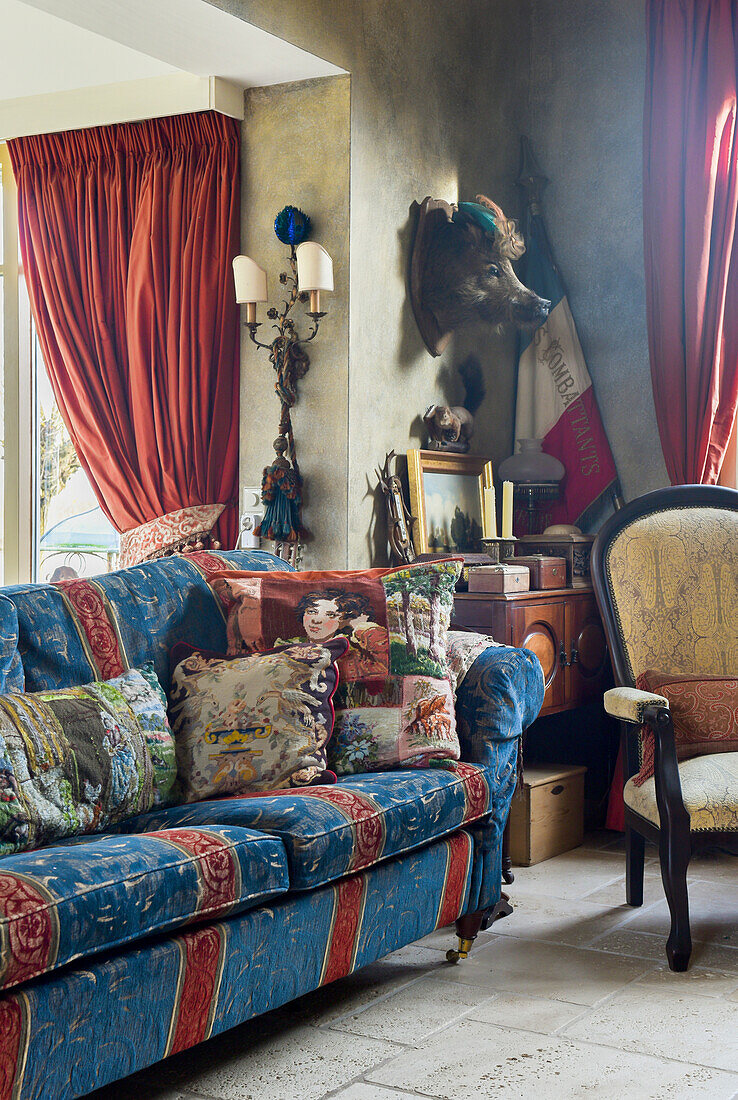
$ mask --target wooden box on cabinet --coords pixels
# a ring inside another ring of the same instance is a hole
[[[583,838],[584,808],[584,781],[585,767],[575,766],[542,765],[525,769],[522,788],[513,799],[510,815],[510,856],[514,865],[529,866],[580,846]]]
[[[608,656],[604,633],[592,589],[565,589],[522,593],[455,593],[451,628],[462,628],[490,634],[495,640],[508,645],[527,648],[536,653],[543,667],[546,689],[541,716],[575,708],[601,694],[608,672]]]

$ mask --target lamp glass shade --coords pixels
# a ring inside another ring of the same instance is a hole
[[[298,282],[299,292],[320,291],[334,291],[333,266],[331,256],[319,243],[307,241],[300,244],[296,250]]]
[[[558,483],[565,476],[565,467],[557,458],[543,452],[541,439],[518,439],[519,452],[504,460],[500,465],[498,473],[500,478],[519,484]]]
[[[233,265],[236,300],[238,304],[262,302],[266,302],[268,297],[267,292],[267,276],[265,271],[248,256],[241,255],[234,258]]]

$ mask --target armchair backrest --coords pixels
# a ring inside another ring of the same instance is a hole
[[[669,674],[729,675],[738,672],[738,491],[714,486],[679,486],[652,492],[624,506],[604,524],[595,541],[592,553],[592,577],[618,684],[633,686],[638,675],[649,668]]]

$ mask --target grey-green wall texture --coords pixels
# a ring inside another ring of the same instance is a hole
[[[478,414],[474,449],[498,462],[513,449],[515,337],[479,329],[458,337],[440,359],[431,358],[421,343],[405,296],[410,202],[428,195],[453,201],[485,191],[513,215],[519,214],[516,181],[520,133],[529,133],[550,185],[544,200],[547,219],[627,498],[666,482],[651,397],[643,299],[640,139],[644,59],[642,0],[401,0],[211,0],[225,9],[346,69],[350,76],[350,130],[347,138],[343,111],[349,92],[340,78],[248,92],[244,139],[244,248],[277,275],[269,222],[285,200],[306,207],[316,222],[316,234],[345,268],[312,354],[313,367],[302,384],[295,424],[307,488],[305,519],[313,534],[304,565],[354,567],[385,559],[384,509],[376,494],[374,469],[386,452],[421,445],[418,415],[439,398],[454,404],[463,397],[455,367],[471,351],[481,360],[488,394]],[[278,409],[268,365],[250,350],[243,357],[242,483],[256,484],[270,453]],[[348,164],[342,173],[336,159],[349,144]],[[349,180],[342,196],[335,183]]]

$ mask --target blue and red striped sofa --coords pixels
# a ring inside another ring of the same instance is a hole
[[[501,837],[515,783],[518,738],[540,709],[544,687],[537,659],[528,651],[499,646],[479,656],[459,688],[456,708],[464,759],[450,769],[407,770],[348,777],[331,786],[215,800],[154,810],[108,832],[0,859],[0,1100],[59,1100],[78,1097],[362,967],[464,915],[487,910],[500,899]],[[153,659],[162,685],[169,685],[169,649],[179,640],[224,653],[226,642],[224,615],[208,584],[208,574],[224,568],[285,569],[287,564],[264,552],[201,553],[141,565],[91,580],[11,587],[0,591],[0,691],[35,691],[110,678]]]

